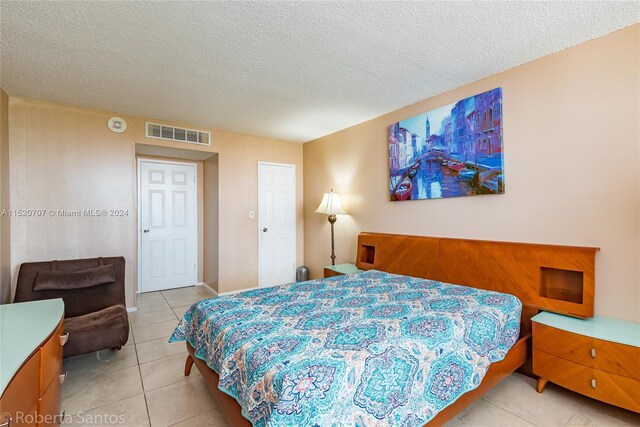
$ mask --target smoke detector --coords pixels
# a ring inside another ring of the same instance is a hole
[[[108,122],[108,126],[110,130],[116,133],[122,133],[126,130],[127,126],[126,121],[123,119],[119,117],[111,117]]]

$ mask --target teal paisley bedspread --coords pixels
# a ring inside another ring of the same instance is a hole
[[[259,289],[197,302],[187,311],[169,341],[187,340],[195,349],[196,355],[220,376],[219,388],[239,401],[244,416],[255,426],[320,426],[422,426],[461,395],[479,385],[492,362],[501,361],[519,336],[521,304],[516,296],[375,271]]]

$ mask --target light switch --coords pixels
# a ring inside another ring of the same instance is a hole
[[[254,218],[255,216],[255,212],[252,210],[250,210],[249,213],[249,218]]]

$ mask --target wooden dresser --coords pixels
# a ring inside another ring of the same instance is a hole
[[[68,337],[63,330],[64,305],[62,299],[53,299],[40,301],[12,304],[0,305],[0,427],[33,426],[58,426],[64,417],[61,413],[61,386],[67,375],[61,375],[63,352],[62,348]]]
[[[546,312],[542,312],[533,318],[533,373],[539,376],[537,390],[541,393],[548,381],[601,401],[640,413],[640,324],[626,322],[598,316],[587,319],[579,319]]]

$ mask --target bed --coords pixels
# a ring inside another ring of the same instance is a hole
[[[458,251],[452,253],[449,240],[437,238],[364,233],[359,236],[357,264],[368,272],[254,290],[198,302],[185,313],[170,340],[186,340],[189,353],[184,373],[188,375],[194,362],[231,425],[276,426],[375,425],[404,426],[440,425],[526,362],[531,316],[540,308],[568,308],[588,315],[589,291],[593,272],[586,257],[594,257],[595,249],[531,245],[510,247],[500,241],[454,246]],[[528,272],[533,264],[538,273],[535,287],[527,288]],[[510,280],[504,273],[516,267],[521,277]],[[580,304],[575,297],[578,270],[581,278]],[[459,259],[454,271],[446,267],[452,256]],[[498,279],[485,276],[494,256],[496,262],[491,269]],[[436,280],[449,275],[459,280]],[[511,292],[501,290],[511,283]]]

